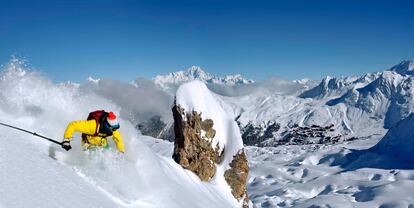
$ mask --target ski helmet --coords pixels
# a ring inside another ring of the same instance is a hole
[[[110,125],[112,129],[118,129],[120,127],[119,124],[117,117],[113,112],[109,112],[107,119],[108,124]]]

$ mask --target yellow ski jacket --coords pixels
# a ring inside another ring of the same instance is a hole
[[[84,134],[82,141],[82,144],[84,148],[96,147],[97,146],[101,147],[105,147],[108,145],[106,135],[100,133],[99,132],[97,136],[95,136],[97,131],[99,128],[99,124],[97,124],[95,120],[82,120],[78,121],[74,121],[68,124],[68,125],[64,134],[64,138],[67,139],[72,139],[73,135],[74,132],[78,132]],[[118,130],[114,131],[113,132],[112,138],[119,152],[124,152],[124,144],[121,136]]]

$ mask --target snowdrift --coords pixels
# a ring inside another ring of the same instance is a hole
[[[18,131],[1,127],[0,136],[0,207],[184,207],[232,207],[233,203],[226,198],[216,186],[202,182],[192,173],[183,169],[171,159],[171,155],[167,157],[154,153],[146,144],[146,137],[139,135],[133,125],[121,114],[120,118],[121,127],[120,131],[124,139],[126,147],[126,155],[119,155],[114,148],[107,151],[87,152],[80,151],[80,135],[75,136],[71,151],[67,152],[57,146],[46,141]],[[0,72],[0,121],[23,128],[60,140],[68,122],[74,120],[85,119],[89,111],[100,109],[110,110],[119,113],[123,109],[111,101],[100,96],[90,91],[79,89],[79,85],[71,83],[55,84],[37,72],[27,69],[22,61],[14,59]]]
[[[373,146],[373,150],[379,153],[390,154],[396,156],[402,160],[410,162],[414,162],[414,112],[406,118],[401,121],[393,128],[388,131],[388,132],[374,148]]]

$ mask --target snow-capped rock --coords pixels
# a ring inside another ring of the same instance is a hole
[[[222,188],[223,194],[229,196],[234,199],[234,204],[238,207],[248,207],[248,197],[246,189],[246,185],[248,173],[248,165],[239,128],[234,120],[232,115],[225,111],[222,106],[226,104],[221,101],[211,93],[203,82],[195,80],[182,85],[177,91],[175,104],[173,108],[175,137],[174,150],[173,159],[183,167],[193,172],[203,181],[208,181],[213,184]]]

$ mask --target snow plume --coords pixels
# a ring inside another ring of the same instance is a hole
[[[0,204],[4,204],[7,207],[25,207],[29,206],[44,207],[57,207],[62,205],[55,202],[70,200],[81,206],[77,200],[85,200],[85,206],[93,206],[88,200],[96,200],[102,196],[102,192],[94,195],[75,197],[72,193],[80,193],[75,183],[89,192],[97,192],[95,188],[88,182],[78,177],[76,173],[56,163],[51,157],[66,155],[70,159],[73,155],[80,154],[80,135],[76,135],[73,142],[73,151],[66,153],[62,153],[59,147],[44,140],[6,127],[0,127],[0,170],[0,193],[8,193],[7,195],[1,194]],[[0,76],[0,121],[50,137],[60,142],[67,123],[73,120],[80,120],[86,118],[89,112],[96,109],[106,109],[119,112],[119,108],[115,105],[100,97],[93,94],[80,94],[75,84],[55,84],[34,70],[28,70],[24,61],[13,58],[10,62],[3,67]],[[123,127],[122,133],[127,144],[136,135],[131,125],[121,119]],[[104,197],[102,202],[95,203],[103,207],[109,207],[112,201]],[[13,196],[20,196],[17,200]],[[109,204],[104,206],[104,202]]]
[[[119,108],[106,100],[94,94],[87,94],[81,95],[75,85],[69,83],[63,84],[55,84],[34,70],[28,70],[24,61],[13,58],[8,64],[3,67],[0,76],[0,110],[4,122],[8,122],[32,129],[34,128],[46,133],[47,131],[50,136],[61,137],[64,126],[68,121],[78,119],[84,119],[90,111],[97,109],[106,109],[119,112]],[[54,131],[61,133],[50,135],[50,133]]]
[[[85,83],[80,86],[81,91],[86,92],[92,92],[109,100],[121,107],[121,115],[136,124],[137,123],[144,121],[155,115],[161,116],[164,121],[171,120],[171,103],[173,102],[173,98],[164,92],[158,89],[152,81],[146,80],[141,78],[134,81],[133,84],[122,82],[110,79],[102,79],[98,81],[90,81]]]

